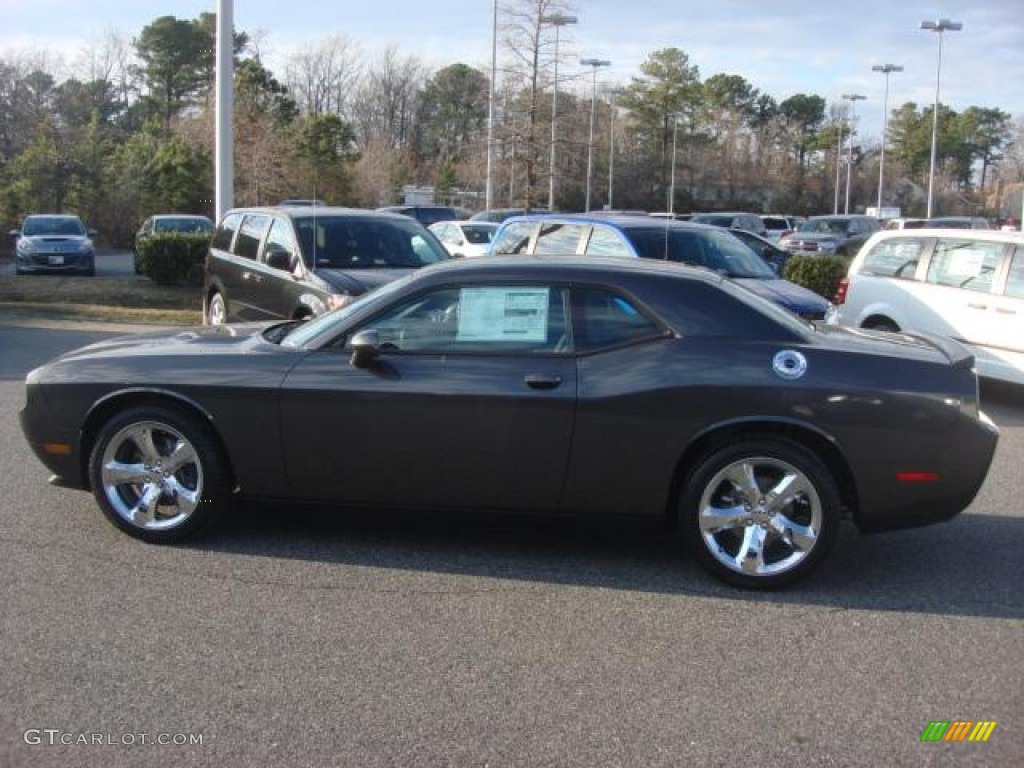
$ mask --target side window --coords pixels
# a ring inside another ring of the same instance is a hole
[[[584,253],[589,256],[604,257],[634,257],[633,252],[622,236],[615,230],[608,227],[594,226]]]
[[[925,247],[925,241],[919,238],[894,238],[877,243],[866,256],[859,271],[863,274],[904,279],[914,279],[917,266]]]
[[[574,346],[577,351],[583,352],[655,337],[661,334],[660,328],[648,318],[629,300],[608,290],[597,288],[579,288],[573,290],[573,326]]]
[[[981,292],[989,292],[1004,248],[1003,243],[965,240],[947,240],[937,241],[930,263],[927,276],[927,282]]]
[[[244,218],[235,242],[234,253],[241,257],[256,260],[260,243],[269,223],[269,217],[261,214],[252,214]]]
[[[242,215],[237,213],[226,216],[217,229],[211,242],[211,248],[213,248],[229,252],[232,241],[242,219]]]
[[[298,248],[290,227],[281,219],[273,218],[264,251],[269,251],[272,247],[293,254],[298,254]]]
[[[417,297],[368,322],[366,326],[378,332],[383,350],[398,352],[443,353],[500,353],[531,354],[569,351],[566,321],[567,288],[542,285],[477,285],[437,290]]]
[[[1024,246],[1017,246],[1015,249],[1011,259],[1004,292],[1006,296],[1024,298]]]
[[[525,222],[521,221],[510,223],[504,227],[492,246],[492,253],[496,255],[519,254],[528,253],[529,241],[536,225],[534,222]]]
[[[585,235],[588,225],[567,224],[552,222],[542,222],[534,250],[535,255],[571,255],[576,253],[581,239]]]

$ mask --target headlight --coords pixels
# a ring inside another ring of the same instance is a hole
[[[353,301],[355,297],[345,294],[331,294],[327,296],[327,308],[333,310],[348,305]]]
[[[91,241],[86,241],[79,244],[77,250],[78,254],[88,254],[92,252],[93,247]]]
[[[36,245],[31,241],[23,238],[18,240],[17,245],[17,250],[22,253],[29,254],[37,251]]]

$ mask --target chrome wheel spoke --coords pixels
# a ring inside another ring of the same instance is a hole
[[[184,440],[179,440],[170,454],[164,461],[164,470],[173,474],[187,464],[191,464],[196,462],[198,458],[194,449],[191,444]]]
[[[771,526],[775,533],[794,550],[805,553],[809,552],[817,543],[818,531],[812,526],[797,523],[784,515],[779,514],[772,519]]]
[[[749,519],[749,512],[744,507],[738,507],[723,508],[707,507],[701,510],[699,523],[702,534],[706,536],[713,536],[720,533],[741,528],[747,524]]]
[[[130,440],[138,449],[144,462],[148,464],[154,464],[162,458],[153,440],[153,431],[151,427],[147,425],[139,425],[131,430],[125,435],[126,439]]]
[[[763,572],[766,566],[764,558],[764,551],[767,532],[762,526],[752,525],[745,529],[743,539],[736,556],[736,564],[742,572],[753,575],[757,575]]]
[[[128,514],[131,521],[138,526],[145,527],[150,525],[155,521],[157,508],[162,492],[161,488],[155,483],[148,483],[145,488],[136,505],[128,510]]]
[[[795,472],[786,472],[771,489],[766,496],[766,510],[777,513],[801,495],[813,494],[813,488],[805,476]]]
[[[104,484],[112,486],[141,484],[149,482],[150,477],[144,464],[127,464],[116,461],[110,461],[103,465],[102,473]]]
[[[172,477],[168,480],[167,489],[174,497],[176,506],[180,514],[188,515],[192,513],[200,501],[200,489],[193,490],[181,485],[176,478]]]
[[[752,503],[756,501],[760,494],[755,476],[754,465],[750,462],[741,462],[731,466],[723,474],[723,478],[729,482],[742,496],[745,501]]]

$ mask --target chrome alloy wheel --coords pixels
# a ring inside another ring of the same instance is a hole
[[[763,577],[787,572],[799,566],[811,553],[819,542],[824,518],[823,506],[817,490],[809,477],[789,463],[773,457],[746,457],[722,467],[705,486],[699,502],[698,524],[701,538],[707,550],[716,561],[729,570],[752,577]]]
[[[216,292],[210,297],[207,312],[207,317],[208,325],[217,326],[225,324],[227,320],[227,311],[225,302],[223,296]]]
[[[203,468],[196,447],[177,429],[159,421],[139,421],[127,425],[114,434],[103,451],[99,473],[103,494],[115,513],[129,525],[142,530],[160,531],[178,527],[189,519],[202,499],[203,483]]]

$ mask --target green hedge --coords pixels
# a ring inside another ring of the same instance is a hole
[[[211,238],[211,234],[193,233],[162,233],[152,235],[139,243],[137,253],[140,272],[158,284],[165,285],[182,283],[197,284],[202,283],[204,265]]]
[[[850,260],[839,256],[815,256],[793,255],[786,261],[783,271],[784,278],[817,293],[830,301],[834,300],[840,280],[846,276]]]

